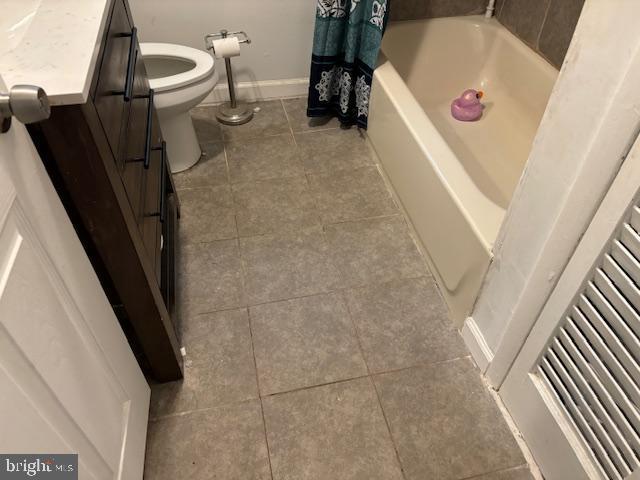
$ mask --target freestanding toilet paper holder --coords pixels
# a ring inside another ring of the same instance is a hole
[[[253,118],[254,112],[245,102],[239,102],[236,97],[232,68],[230,58],[225,58],[225,62],[230,99],[230,101],[219,106],[216,116],[219,122],[228,125],[241,125],[247,123]],[[215,54],[213,40],[227,38],[231,36],[236,36],[240,37],[239,44],[250,44],[251,40],[246,32],[242,31],[234,32],[229,32],[223,29],[218,33],[213,33],[205,35],[205,43],[207,50],[211,50]]]

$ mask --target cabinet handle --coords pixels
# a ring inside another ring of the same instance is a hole
[[[161,147],[152,149],[155,150],[161,150],[162,152],[161,156],[160,175],[160,188],[159,211],[154,213],[147,214],[146,216],[151,217],[159,217],[160,222],[163,223],[165,222],[166,212],[166,197],[165,193],[166,187],[166,173],[167,161],[166,142],[162,141]]]
[[[154,90],[150,89],[147,95],[134,96],[133,99],[140,99],[144,98],[148,99],[148,105],[146,122],[145,145],[144,154],[142,158],[136,158],[127,160],[126,163],[143,162],[144,169],[149,169],[150,166],[151,150],[160,150],[162,147],[151,147],[153,122],[154,100]]]
[[[150,165],[151,149],[152,123],[153,119],[154,101],[154,89],[149,89],[148,99],[147,122],[146,127],[145,148],[143,164],[144,168],[148,170]]]
[[[165,222],[166,212],[166,192],[167,162],[166,143],[164,140],[162,143],[161,169],[160,198],[160,222],[163,223]]]
[[[129,55],[128,60],[126,77],[125,81],[124,98],[125,102],[128,102],[132,99],[136,58],[137,56],[137,28],[133,26],[131,33],[131,41],[129,51]]]
[[[135,71],[135,66],[137,58],[137,28],[133,27],[130,33],[119,34],[118,37],[128,37],[131,39],[129,48],[129,52],[126,75],[125,79],[124,90],[115,91],[111,92],[115,95],[123,95],[125,102],[129,102],[133,97],[133,91]]]

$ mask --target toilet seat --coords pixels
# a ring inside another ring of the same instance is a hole
[[[164,58],[173,58],[193,62],[195,65],[191,70],[177,74],[153,79],[149,79],[150,87],[157,93],[174,90],[197,82],[211,76],[215,66],[214,58],[208,53],[197,49],[181,45],[162,43],[150,43],[142,42],[140,46],[142,57],[151,58],[155,57]]]

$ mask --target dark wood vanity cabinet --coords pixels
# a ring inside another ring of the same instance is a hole
[[[166,158],[166,145],[163,140],[137,38],[137,34],[126,0],[113,0],[87,102],[79,105],[54,106],[49,120],[29,127],[30,133],[99,277],[105,291],[144,370],[159,382],[182,378],[182,359],[174,325],[175,265],[179,204]]]

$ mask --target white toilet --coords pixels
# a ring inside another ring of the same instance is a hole
[[[218,75],[213,57],[207,52],[184,46],[164,43],[143,43],[139,44],[149,79],[150,86],[154,91],[154,100],[160,123],[161,130],[167,145],[168,158],[172,172],[180,172],[193,166],[200,159],[201,151],[189,111],[198,104],[212,91],[218,80]]]

